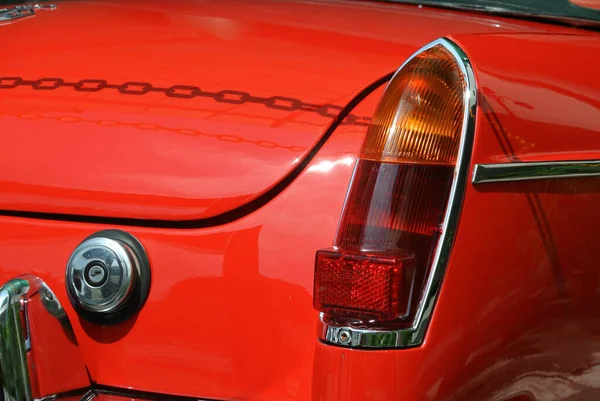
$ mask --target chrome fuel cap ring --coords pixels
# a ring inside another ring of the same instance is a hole
[[[115,324],[126,320],[141,309],[147,297],[150,281],[150,272],[148,260],[144,248],[136,238],[125,232],[118,230],[103,230],[92,235],[79,244],[72,254],[67,264],[66,277],[67,291],[72,304],[78,313],[83,319],[99,324]]]
[[[132,250],[124,244],[114,239],[106,237],[98,237],[88,239],[78,246],[68,262],[67,273],[67,280],[71,293],[78,302],[79,307],[92,312],[109,312],[121,308],[128,300],[139,275],[139,264]]]

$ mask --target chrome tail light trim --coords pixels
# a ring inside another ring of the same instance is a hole
[[[481,164],[475,165],[472,180],[472,184],[521,181],[549,179],[559,179],[581,177],[589,177],[600,176],[600,160],[582,160],[580,161],[528,162],[522,162],[498,164]]]
[[[399,71],[418,54],[433,47],[440,45],[449,51],[456,60],[465,80],[466,85],[463,97],[465,104],[461,141],[448,204],[442,226],[442,232],[434,256],[429,277],[424,289],[423,296],[419,303],[414,323],[411,327],[405,329],[389,331],[351,328],[335,326],[325,323],[321,314],[319,321],[318,337],[325,343],[354,348],[375,349],[416,347],[422,344],[431,319],[434,307],[439,294],[458,226],[466,186],[469,180],[469,173],[475,128],[475,124],[477,104],[477,91],[476,82],[472,66],[467,56],[458,45],[446,38],[440,38],[423,47],[401,65]]]

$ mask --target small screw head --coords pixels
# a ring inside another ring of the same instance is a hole
[[[351,339],[351,333],[347,330],[341,330],[339,334],[339,339],[340,343],[346,345],[350,343]]]

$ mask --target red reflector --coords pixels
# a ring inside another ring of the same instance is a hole
[[[410,295],[414,277],[414,255],[409,254],[392,257],[386,257],[342,254],[331,250],[322,250],[317,252],[316,261],[314,307],[328,314],[337,316],[337,323],[344,324],[350,323],[348,319],[356,323],[376,319],[380,321],[393,320],[406,315],[409,310]]]

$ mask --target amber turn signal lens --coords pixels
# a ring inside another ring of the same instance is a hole
[[[362,150],[361,158],[376,161],[385,162],[454,165],[457,156],[463,119],[463,93],[465,89],[465,83],[460,70],[455,61],[445,48],[438,46],[417,55],[394,76],[377,108],[367,134]]]
[[[323,320],[330,325],[388,330],[410,327],[414,320],[442,231],[460,145],[465,111],[465,78],[453,55],[443,45],[436,45],[421,52],[408,61],[390,81],[376,110],[365,139],[347,198],[333,250],[318,251],[315,270],[314,307],[323,313]]]

